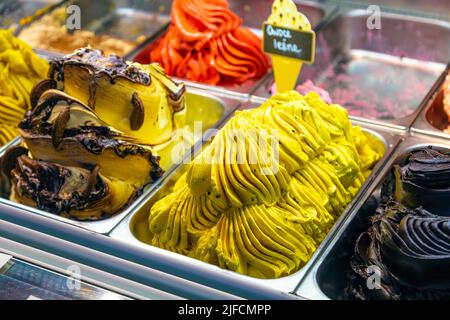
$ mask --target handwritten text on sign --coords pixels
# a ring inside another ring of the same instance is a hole
[[[314,63],[315,43],[315,33],[312,31],[307,31],[297,30],[265,24],[264,27],[264,51],[269,54],[279,55],[301,60],[307,63]]]

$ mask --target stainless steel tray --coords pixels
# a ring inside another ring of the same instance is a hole
[[[89,19],[96,18],[95,22],[90,23],[86,26],[88,30],[100,35],[103,34],[121,39],[134,41],[139,39],[135,48],[125,54],[125,56],[131,54],[145,42],[149,40],[163,28],[166,27],[170,19],[168,15],[160,12],[163,4],[157,6],[157,1],[147,4],[139,4],[139,2],[133,1],[120,0],[113,3],[117,6],[110,12],[104,10],[100,10],[102,3],[99,3],[100,8],[88,12]],[[64,55],[57,51],[50,51],[34,48],[42,55],[51,57]],[[38,21],[43,15],[17,29],[14,33],[20,37],[20,32],[28,28],[32,27],[34,22]],[[57,5],[46,13],[47,14],[62,6],[67,6],[72,3],[71,0],[64,0],[58,5]],[[84,13],[85,17],[87,13]]]
[[[245,26],[256,29],[262,29],[262,25],[271,13],[273,0],[248,0],[244,1],[238,0],[228,0],[231,10],[241,17]],[[313,28],[317,27],[324,21],[326,17],[334,11],[336,7],[306,0],[294,0],[299,11],[303,13],[309,20]]]
[[[262,36],[262,26],[264,22],[270,14],[271,10],[272,0],[249,0],[245,1],[235,0],[228,0],[230,7],[238,16],[242,17],[244,26],[248,27],[257,35]],[[253,92],[265,82],[267,77],[270,76],[270,73],[260,79],[249,81],[241,85],[231,86],[227,87],[221,86],[211,86],[197,82],[191,81],[184,79],[178,79],[193,87],[210,90],[226,92],[246,97]],[[326,20],[334,11],[335,7],[326,6],[310,1],[302,1],[296,0],[297,6],[311,21],[313,27],[317,27]],[[132,54],[128,55],[126,59],[133,60],[140,55],[145,55],[149,46],[156,42],[163,34],[164,28],[158,32],[159,36],[154,36],[150,39],[140,46],[141,50],[134,50]]]
[[[317,38],[316,60],[313,65],[304,65],[299,78],[301,83],[310,79],[316,84],[328,90],[334,102],[348,107],[350,115],[357,117],[362,121],[388,125],[397,128],[408,129],[417,116],[423,99],[429,91],[444,69],[450,55],[450,23],[422,18],[405,16],[381,12],[381,30],[371,30],[367,28],[368,13],[364,10],[353,10],[339,13],[322,28],[318,31]],[[274,82],[273,77],[268,77],[265,83],[253,95],[267,98],[270,94],[270,88]],[[368,104],[377,106],[378,114],[372,113],[367,108]]]
[[[39,14],[48,7],[48,8],[61,2],[61,0],[4,0],[0,2],[0,28],[11,28],[15,31],[21,24],[21,19],[27,18],[34,19],[34,16]]]
[[[112,15],[106,17],[100,21],[92,31],[98,34],[105,34],[122,39],[134,40],[142,36],[144,36],[146,40],[166,25],[169,21],[169,16],[165,15],[157,14],[131,8],[123,7],[118,7]]]
[[[414,132],[426,134],[444,138],[450,139],[450,134],[444,132],[443,130],[450,126],[447,116],[443,109],[443,97],[442,87],[446,77],[450,70],[450,63],[445,72],[441,76],[434,87],[431,91],[429,96],[430,98],[420,113],[413,125],[411,130]]]
[[[425,17],[447,21],[450,21],[450,4],[448,1],[436,0],[419,1],[401,0],[379,0],[375,1],[371,0],[348,0],[346,1],[340,1],[341,5],[345,5],[365,9],[370,5],[376,5],[380,6],[382,11],[387,11]]]
[[[173,165],[158,181],[146,187],[141,195],[125,210],[108,219],[97,221],[79,221],[66,218],[53,214],[23,205],[15,203],[4,198],[0,198],[0,204],[5,204],[23,210],[32,215],[37,214],[48,217],[98,233],[105,234],[109,232],[123,219],[128,215],[136,210],[140,203],[145,199],[164,181],[178,165]],[[187,96],[187,101],[188,111],[187,118],[189,126],[193,127],[195,119],[189,116],[189,110],[192,108],[202,108],[200,112],[206,114],[208,108],[213,108],[221,112],[220,118],[215,121],[210,121],[205,126],[204,130],[216,128],[239,106],[242,101],[222,96],[215,97],[203,91],[196,89],[188,89]],[[0,158],[8,148],[18,145],[23,141],[18,137],[0,149]],[[208,130],[202,134],[196,136],[196,144],[200,143],[202,139],[202,135],[208,135]],[[195,145],[191,148],[195,149]]]
[[[429,146],[433,146],[439,149],[450,151],[450,141],[428,136],[418,134],[410,136],[403,141],[394,152],[382,171],[376,176],[374,181],[360,200],[343,222],[339,229],[329,240],[320,257],[318,257],[313,266],[299,285],[296,291],[297,295],[310,299],[343,299],[343,290],[347,282],[346,273],[350,269],[349,259],[354,249],[354,244],[357,236],[364,231],[364,226],[367,222],[367,218],[373,214],[376,207],[376,201],[379,196],[381,186],[394,164],[401,163],[408,152]]]
[[[134,234],[134,230],[135,226],[145,227],[149,211],[152,205],[170,191],[171,186],[176,182],[187,166],[182,164],[177,170],[173,171],[161,185],[151,193],[135,208],[135,212],[122,221],[109,235],[113,238],[122,241],[137,248],[147,250],[151,263],[159,263],[158,260],[164,261],[168,259],[176,260],[181,264],[188,267],[192,272],[203,275],[209,283],[217,286],[226,285],[227,278],[232,279],[243,284],[254,285],[259,285],[285,293],[289,293],[293,292],[307,271],[321,253],[324,247],[321,244],[311,259],[301,270],[294,274],[283,278],[267,280],[253,278],[236,273],[228,270],[224,270],[216,266],[191,258],[152,246],[140,241]],[[388,130],[381,130],[374,127],[367,126],[363,124],[365,130],[380,138],[386,145],[386,154],[375,167],[372,174],[368,179],[361,189],[359,193],[349,205],[346,210],[338,220],[330,233],[333,234],[334,230],[340,225],[340,221],[345,218],[355,204],[375,178],[392,151],[397,145],[401,138],[398,133]],[[240,108],[251,108],[258,105],[247,103]],[[201,146],[196,151],[196,155],[201,150]],[[155,256],[160,258],[155,260]],[[323,241],[326,243],[328,238]]]

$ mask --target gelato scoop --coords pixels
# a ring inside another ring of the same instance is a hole
[[[393,299],[397,300],[414,299],[450,299],[450,279],[448,272],[450,261],[450,218],[434,215],[422,208],[410,209],[395,201],[391,200],[377,209],[376,215],[371,219],[371,225],[368,230],[360,235],[355,245],[355,254],[350,262],[357,279],[347,288],[349,297],[360,299],[381,299],[386,300]],[[373,271],[376,266],[380,276],[380,284],[378,288],[369,290],[367,286],[367,279],[373,275],[368,272],[370,265]]]
[[[450,299],[450,278],[448,274],[450,259],[450,216],[448,200],[450,196],[450,155],[428,148],[412,152],[407,158],[405,164],[393,169],[393,178],[384,184],[382,192],[385,199],[371,218],[368,230],[361,233],[356,242],[353,256],[350,262],[353,273],[352,282],[346,289],[348,297],[359,299]],[[372,290],[368,289],[367,283],[372,274],[369,268],[377,268],[380,278],[379,287]]]
[[[75,98],[93,110],[105,122],[113,125],[117,130],[143,144],[152,145],[159,145],[169,141],[172,137],[175,130],[183,128],[185,124],[186,111],[185,106],[185,85],[173,82],[157,64],[147,65],[128,62],[114,55],[103,56],[101,51],[87,48],[82,48],[67,56],[52,61],[49,76],[52,80],[59,82],[65,93]]]
[[[0,30],[0,146],[4,145],[18,135],[17,128],[26,111],[30,109],[30,92],[32,88],[40,79],[45,77],[48,71],[48,63],[43,59],[39,58],[28,44],[14,37],[11,31]]]
[[[268,59],[262,51],[261,40],[248,29],[243,27],[241,19],[230,11],[227,0],[174,0],[171,14],[172,22],[166,34],[151,47],[149,55],[151,62],[158,62],[169,75],[214,85],[238,85],[250,80],[258,79],[265,75],[269,67]],[[148,60],[147,56],[141,59]]]
[[[413,208],[422,206],[435,213],[446,215],[450,215],[448,211],[448,201],[450,194],[450,155],[429,148],[423,150],[415,151],[409,155],[404,166],[395,166],[394,171],[395,179],[392,180],[391,184],[396,184],[390,188],[395,190],[396,199],[409,207]]]
[[[40,81],[31,92],[31,109],[19,125],[25,147],[9,149],[2,159],[1,165],[5,175],[11,178],[11,200],[60,215],[82,220],[96,220],[112,216],[130,204],[146,184],[154,182],[177,160],[172,157],[174,153],[181,157],[192,142],[190,132],[184,129],[185,104],[184,99],[184,86],[173,82],[155,65],[144,66],[134,63],[127,62],[116,56],[103,57],[100,51],[84,48],[72,54],[52,61],[48,79]]]
[[[212,141],[190,165],[174,187],[172,192],[154,204],[150,211],[148,222],[151,244],[175,252],[193,257],[220,267],[257,278],[277,278],[294,273],[306,263],[329,231],[337,217],[343,212],[365,181],[365,177],[386,151],[383,143],[351,125],[345,110],[337,105],[328,105],[315,92],[304,96],[292,91],[274,96],[258,108],[238,112],[217,134]]]
[[[101,219],[123,208],[136,193],[136,189],[133,185],[122,180],[107,177],[99,173],[99,167],[88,168],[62,166],[54,163],[32,160],[28,155],[22,155],[16,159],[17,165],[11,172],[13,186],[11,200],[23,204],[38,208],[45,211],[82,220],[87,219]]]

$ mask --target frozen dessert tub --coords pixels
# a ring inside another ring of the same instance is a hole
[[[82,16],[87,22],[83,27],[92,32],[97,36],[102,36],[111,37],[111,42],[115,39],[136,42],[133,48],[123,54],[125,55],[131,53],[168,23],[169,19],[168,14],[160,14],[158,5],[159,1],[154,1],[145,6],[133,1],[122,0],[118,1],[107,1],[95,3],[79,0],[82,5],[86,5],[89,9],[88,12],[82,12]],[[47,15],[51,15],[54,11],[71,5],[72,3],[77,4],[77,1],[62,1],[61,3],[50,10],[44,15],[40,16],[15,31],[20,38],[22,32],[31,32],[35,27],[39,28],[39,20]],[[65,52],[58,51],[57,49],[45,48],[46,39],[44,37],[41,41],[45,47],[36,47],[37,51],[45,55],[47,51],[49,55],[70,53],[72,50]],[[112,10],[111,3],[115,5]],[[86,11],[83,6],[80,9]],[[78,46],[81,47],[86,46],[86,44]]]
[[[129,244],[148,253],[147,263],[160,265],[167,272],[172,269],[181,270],[182,276],[190,280],[202,283],[226,291],[230,286],[228,282],[232,279],[236,283],[240,283],[244,286],[249,285],[258,285],[284,293],[292,293],[304,275],[316,258],[320,256],[323,246],[321,245],[307,264],[299,271],[289,276],[276,279],[264,280],[242,275],[195,259],[152,246],[146,243],[149,234],[144,231],[148,229],[148,215],[153,204],[164,196],[169,193],[174,184],[186,169],[187,165],[183,164],[169,175],[165,181],[156,188],[136,207],[134,212],[121,222],[110,234],[112,238]],[[395,149],[401,138],[398,133],[390,130],[383,130],[368,126],[363,126],[364,130],[374,135],[384,142],[386,149],[386,153],[376,166],[371,175],[337,222],[332,230],[340,225],[340,221],[346,217],[348,213],[365,191],[367,187],[376,176],[389,156],[391,150]],[[251,108],[258,105],[249,102],[240,108]],[[195,153],[198,154],[202,147],[198,147]],[[237,293],[230,291],[233,295]]]
[[[381,13],[381,30],[368,30],[367,23],[369,16],[365,10],[353,10],[340,13],[320,29],[317,35],[316,59],[314,65],[304,65],[300,75],[300,83],[310,80],[320,87],[328,91],[334,103],[339,103],[348,109],[350,115],[366,122],[384,123],[389,126],[407,129],[416,118],[423,100],[444,69],[450,55],[450,23],[435,20],[385,13]],[[253,95],[268,97],[273,83],[273,77],[268,77],[261,87]]]
[[[371,0],[360,0],[356,1],[346,1],[349,2],[357,2],[357,5],[364,9],[371,5],[375,4],[383,8],[397,12],[407,12],[416,15],[421,16],[425,16],[439,19],[443,20],[448,21],[450,17],[450,4],[448,1],[434,0],[421,1],[399,0],[379,0],[375,1]]]
[[[425,105],[412,127],[412,131],[415,132],[426,134],[449,139],[450,135],[449,133],[445,133],[444,130],[448,129],[450,126],[448,119],[448,115],[444,112],[443,103],[444,95],[442,89],[446,77],[450,71],[450,64],[445,72],[441,76],[436,84],[431,91],[429,97],[430,98]]]
[[[58,4],[63,0],[5,0],[0,3],[0,28],[11,28],[14,30],[24,23],[35,18],[37,16],[44,13],[53,6]]]
[[[195,134],[196,145],[202,140],[202,135],[208,133],[207,129],[212,129],[218,127],[231,112],[237,108],[242,101],[225,97],[214,97],[198,89],[192,90],[188,90],[186,98],[187,110],[187,123],[194,132],[194,122],[200,120],[204,120],[203,131]],[[79,221],[70,219],[46,212],[10,201],[4,198],[0,198],[0,203],[6,204],[23,210],[32,215],[37,214],[77,226],[98,233],[105,234],[111,231],[122,219],[135,210],[139,203],[149,195],[156,188],[160,185],[177,165],[173,163],[173,167],[166,172],[158,181],[145,187],[141,195],[124,211],[110,218],[98,221]],[[18,137],[0,149],[0,158],[7,149],[20,144],[23,141]]]
[[[431,146],[436,150],[450,152],[450,144],[447,140],[419,135],[407,137],[393,153],[383,169],[377,176],[365,194],[349,214],[342,222],[340,227],[325,245],[326,247],[302,281],[296,291],[297,294],[308,299],[345,299],[344,292],[345,286],[349,284],[347,275],[351,271],[349,258],[353,255],[356,238],[367,229],[368,218],[374,214],[379,202],[382,185],[388,176],[393,165],[400,164],[404,161],[407,154],[413,151]]]
[[[233,0],[228,0],[231,10],[243,19],[243,25],[251,29],[253,33],[257,34],[258,36],[262,37],[262,26],[265,20],[269,17],[271,10],[272,0],[251,0],[247,1]],[[327,20],[330,15],[334,12],[334,7],[328,7],[314,2],[306,1],[294,1],[301,12],[307,16],[313,27],[317,27]],[[268,74],[257,80],[251,80],[241,85],[231,86],[211,86],[197,82],[180,79],[189,85],[194,87],[211,90],[217,90],[226,91],[244,96],[250,94],[264,82],[266,78],[270,74],[270,70]],[[140,46],[141,50],[137,50],[127,57],[128,60],[134,60],[140,62],[149,63],[149,57],[150,47],[162,37],[167,28],[164,29]]]
[[[273,0],[249,0],[245,1],[233,0],[229,0],[231,10],[243,19],[244,25],[254,29],[262,29],[262,26],[265,20],[271,15]],[[317,28],[325,19],[325,17],[334,11],[334,7],[326,7],[325,5],[310,1],[294,0],[297,5],[298,10],[306,16],[310,22],[313,28]]]

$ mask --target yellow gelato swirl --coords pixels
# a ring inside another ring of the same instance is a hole
[[[171,193],[154,204],[148,218],[151,243],[156,246],[202,260],[239,273],[259,278],[277,278],[294,273],[308,261],[337,219],[355,196],[363,184],[368,173],[385,153],[383,144],[350,123],[346,110],[338,105],[327,105],[316,92],[303,96],[296,92],[275,95],[259,108],[238,112],[217,134],[213,140],[189,166],[187,172],[178,180]]]
[[[30,107],[30,94],[31,90],[38,80],[46,77],[48,70],[48,64],[45,60],[38,57],[29,45],[14,36],[10,30],[0,30],[0,146],[4,145],[15,137],[18,133],[16,128],[26,112]]]

